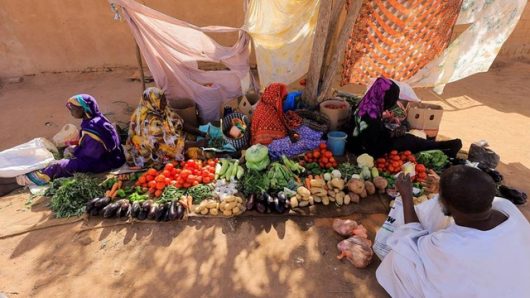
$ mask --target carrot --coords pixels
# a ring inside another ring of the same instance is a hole
[[[117,190],[121,188],[123,182],[119,180],[112,186],[112,187],[110,191],[109,197],[112,199],[114,199],[116,195],[117,191]]]
[[[305,181],[305,186],[307,189],[311,189],[311,183],[310,183],[312,178],[309,178],[312,176],[310,176],[306,178]]]

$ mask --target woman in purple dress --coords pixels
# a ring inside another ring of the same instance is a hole
[[[45,168],[25,175],[28,180],[38,185],[42,185],[55,178],[71,176],[77,172],[82,172],[101,173],[122,166],[125,162],[125,156],[117,133],[114,127],[110,122],[100,111],[97,103],[94,97],[86,94],[79,94],[68,99],[66,106],[69,109],[72,116],[77,119],[82,119],[79,144],[67,150],[71,153],[71,157],[54,162]]]

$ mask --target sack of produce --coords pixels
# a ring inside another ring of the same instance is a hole
[[[79,132],[79,131],[75,125],[71,124],[66,124],[52,139],[54,143],[57,147],[66,147],[72,145],[77,145],[78,142],[80,137]]]
[[[337,244],[337,247],[340,252],[339,256],[336,258],[341,259],[345,257],[357,268],[364,268],[368,266],[371,262],[373,256],[372,245],[371,241],[363,237],[357,236],[353,236],[349,238],[342,241]]]

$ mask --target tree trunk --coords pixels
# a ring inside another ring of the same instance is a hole
[[[318,18],[311,54],[308,72],[306,78],[306,85],[302,95],[303,101],[311,106],[315,106],[317,104],[318,90],[320,80],[322,64],[324,57],[324,49],[328,34],[331,14],[332,2],[331,0],[321,0],[319,9]]]
[[[333,5],[331,18],[329,27],[329,31],[327,37],[325,46],[323,62],[321,73],[324,74],[327,67],[327,63],[329,56],[331,56],[330,52],[332,51],[333,47],[334,38],[337,32],[340,28],[339,19],[340,19],[340,15],[344,7],[346,0],[334,0]]]
[[[360,9],[362,4],[362,0],[352,0],[352,2],[348,8],[346,19],[338,37],[337,44],[332,57],[323,77],[323,80],[318,97],[318,102],[322,101],[322,100],[328,96],[331,88],[332,81],[336,73],[338,66],[340,60],[341,62],[344,52],[345,48],[350,37],[353,26],[359,14]]]

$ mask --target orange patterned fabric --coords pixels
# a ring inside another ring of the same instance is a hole
[[[353,28],[346,50],[343,64],[342,85],[349,83],[362,84],[367,84],[370,78],[376,78],[382,76],[402,81],[411,77],[444,50],[449,43],[454,25],[458,16],[463,0],[364,0],[359,16]]]

